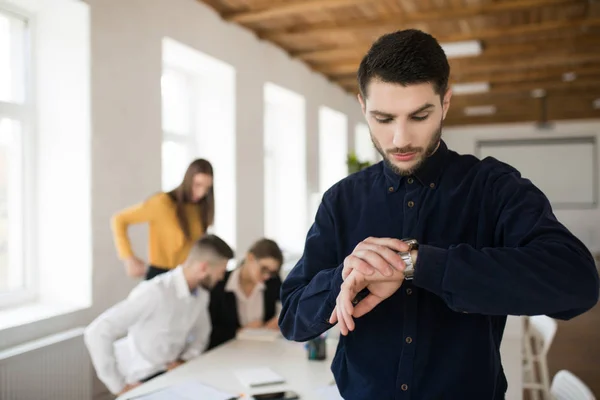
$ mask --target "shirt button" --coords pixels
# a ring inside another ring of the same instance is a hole
[[[413,201],[409,201],[408,203],[408,207],[412,208],[414,206],[414,202]]]
[[[408,178],[407,182],[410,184],[412,184],[414,182],[413,178]]]
[[[430,183],[430,185],[429,185],[431,189],[434,189],[435,187],[435,183]]]
[[[406,290],[406,294],[409,295],[413,294],[412,293],[412,289],[408,288]]]
[[[407,337],[405,340],[407,344],[408,342],[408,344],[412,343],[412,339],[411,337]]]
[[[394,191],[394,187],[390,186],[388,189],[389,192],[393,192]]]
[[[402,384],[401,388],[403,392],[404,391],[407,391],[408,389],[408,385],[406,384]]]

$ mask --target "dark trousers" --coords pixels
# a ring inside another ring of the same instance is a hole
[[[149,280],[159,275],[169,271],[170,269],[162,267],[158,267],[150,265],[148,269],[146,275],[145,280]]]

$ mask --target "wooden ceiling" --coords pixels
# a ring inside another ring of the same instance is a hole
[[[483,82],[489,83],[489,91],[485,93],[454,95],[445,125],[451,125],[600,118],[600,79],[600,0],[202,0],[219,12],[225,20],[240,24],[253,31],[261,38],[275,44],[351,93],[357,93],[356,71],[361,60],[373,41],[383,34],[401,29],[414,28],[431,33],[443,44],[471,40],[479,40],[483,49],[482,55],[450,59],[452,84]],[[471,106],[495,106],[495,114],[486,116],[466,116],[464,109]],[[531,92],[543,88],[543,97],[534,97]]]

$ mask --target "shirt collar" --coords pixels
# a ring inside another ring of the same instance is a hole
[[[436,182],[441,174],[449,151],[447,146],[443,140],[441,140],[437,150],[432,155],[426,159],[419,169],[413,175],[424,185],[431,186],[435,186]],[[389,187],[389,192],[393,192],[398,189],[404,177],[395,173],[384,160],[383,164],[384,174],[386,178],[386,182]]]
[[[235,268],[230,275],[225,287],[225,291],[243,293],[240,285],[240,276],[241,268]],[[263,282],[257,284],[254,290],[264,290],[266,286]]]
[[[195,289],[194,291],[190,291],[189,286],[183,272],[183,266],[179,266],[173,270],[172,275],[175,288],[176,292],[178,298],[183,299],[194,297],[196,297],[198,292],[200,291],[200,288]]]

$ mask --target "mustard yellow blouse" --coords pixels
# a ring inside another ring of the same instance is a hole
[[[127,233],[129,225],[143,223],[149,223],[149,250],[148,261],[150,265],[170,269],[177,267],[185,261],[193,243],[201,237],[205,230],[200,220],[200,214],[197,205],[189,204],[184,206],[190,230],[190,239],[186,239],[177,219],[175,202],[165,193],[160,193],[139,204],[130,207],[114,215],[112,219],[112,227],[115,243],[119,257],[123,259],[129,258],[134,254]]]

